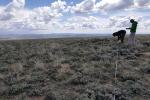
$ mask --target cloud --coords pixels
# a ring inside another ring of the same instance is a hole
[[[62,14],[56,11],[54,11],[50,8],[52,7],[41,7],[33,9],[33,15],[32,16],[34,20],[47,23],[50,21],[52,20],[50,19],[56,18],[62,16]]]
[[[53,18],[57,17],[62,16],[62,10],[65,10],[66,6],[66,2],[59,0],[54,2],[49,6],[47,6],[35,8],[34,9],[29,11],[28,9],[30,16],[31,16],[33,20],[34,18],[34,20],[47,22],[51,20]],[[28,11],[25,9],[24,8],[25,4],[25,0],[14,0],[7,5],[7,6],[2,8],[1,6],[0,11],[0,20],[10,20],[10,19],[18,17],[18,12],[20,13],[22,12],[23,13]]]
[[[67,5],[68,4],[64,1],[59,0],[54,2],[51,4],[51,9],[58,11],[65,10]]]
[[[150,4],[150,0],[134,0],[134,6],[137,7],[148,7]]]
[[[104,11],[108,12],[111,11],[115,11],[126,10],[134,8],[149,8],[150,4],[150,0],[101,0],[101,1],[96,3],[94,9],[96,11]]]
[[[95,0],[83,0],[81,3],[77,4],[74,6],[73,5],[71,11],[74,13],[88,13],[93,10],[95,4]]]
[[[106,18],[91,16],[83,16],[85,17],[81,16],[76,16],[69,18],[64,24],[66,25],[64,26],[70,29],[79,30],[99,30],[103,28],[105,28],[106,24],[108,21]]]
[[[128,8],[132,6],[133,5],[133,1],[131,0],[103,0],[101,1],[97,3],[96,2],[95,8],[96,10],[100,11],[103,10],[101,11],[106,11],[119,10]]]
[[[67,2],[60,0],[55,1],[47,6],[38,7],[31,9],[29,9],[25,8],[25,0],[12,0],[8,5],[0,7],[0,28],[1,30],[20,31],[26,32],[24,31],[35,32],[54,32],[96,32],[106,31],[110,32],[112,28],[113,29],[117,30],[118,28],[121,29],[131,26],[129,21],[132,17],[133,18],[139,21],[138,28],[147,29],[150,25],[148,20],[146,16],[150,16],[146,13],[140,12],[143,10],[138,10],[139,8],[141,9],[148,8],[149,5],[150,7],[150,0],[103,0],[99,1],[93,0],[83,0],[83,1],[79,3],[74,5],[73,3],[69,5]],[[101,12],[103,11],[108,13],[104,16],[101,16]],[[117,11],[120,13],[115,13],[115,11]],[[131,8],[133,8],[137,10],[133,10]],[[131,10],[125,10],[127,9],[131,9]],[[101,11],[99,12],[94,12],[96,11]]]
[[[4,8],[5,7],[1,7],[0,5],[0,14],[3,12]]]
[[[148,30],[150,27],[150,20],[145,20],[144,19],[143,24],[144,27],[142,27]]]
[[[110,18],[110,21],[111,25],[110,23],[110,28],[113,27],[118,28],[129,27],[130,26],[130,22],[128,21],[130,21],[130,17],[119,16],[115,16]]]
[[[14,0],[11,2],[4,8],[3,9],[0,14],[0,20],[10,20],[10,19],[15,17],[17,15],[18,11],[23,9],[25,5],[25,0]]]
[[[8,5],[4,7],[0,7],[0,24],[1,24],[0,28],[2,28],[8,30],[27,30],[46,30],[48,29],[48,25],[52,27],[54,24],[55,19],[56,19],[62,16],[63,15],[62,13],[66,8],[66,2],[59,0],[52,3],[51,4],[50,6],[39,7],[32,9],[28,10],[24,8],[25,4],[25,0],[13,0],[13,1],[8,4]],[[5,21],[6,22],[1,22],[1,21]],[[2,24],[5,23],[4,25]],[[56,24],[55,27],[56,29]],[[57,23],[56,21],[55,23]]]
[[[48,24],[50,28],[51,27],[55,27],[55,29],[57,25],[59,28],[58,22],[54,22],[54,20],[61,17],[62,15],[63,17],[63,12],[67,9],[66,2],[64,1],[59,0],[57,1],[56,1],[50,4],[52,5],[48,6],[47,6],[35,8],[32,11],[32,12],[25,22],[29,21],[27,22],[29,23],[26,23],[28,28],[31,27],[34,29],[48,29]],[[29,24],[29,27],[28,25]]]
[[[53,27],[53,28],[55,27],[56,29],[56,26],[60,26],[58,24],[58,22],[54,22],[54,20],[64,15],[63,14],[63,13],[66,9],[66,2],[64,1],[63,1],[60,0],[56,1],[50,4],[50,6],[39,7],[37,8],[32,9],[29,18],[28,16],[24,22],[25,26],[26,29],[30,29],[41,30],[39,29],[43,30],[41,29],[47,30],[48,28],[48,24],[49,26],[49,27]]]
[[[141,16],[114,16],[109,18],[109,24],[108,22],[107,27],[112,28],[126,28],[131,26],[130,19],[134,19],[139,22],[143,19],[142,18]]]
[[[25,4],[25,0],[14,0],[7,5],[5,10],[7,11],[11,11],[20,9],[24,8]]]

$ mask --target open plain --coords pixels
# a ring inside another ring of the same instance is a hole
[[[117,43],[116,39],[109,37],[111,38],[68,38],[46,39],[24,40],[1,40],[0,43],[0,100],[113,100],[115,95],[116,100],[150,100],[150,35],[140,35],[136,37],[137,41],[137,45],[132,47],[127,45],[127,38],[124,44]],[[115,71],[116,73],[116,79],[115,76]]]

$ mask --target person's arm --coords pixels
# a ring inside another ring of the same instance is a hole
[[[132,29],[130,28],[125,28],[128,29]]]

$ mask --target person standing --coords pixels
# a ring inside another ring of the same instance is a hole
[[[130,29],[130,35],[128,40],[128,44],[131,45],[135,45],[135,36],[137,28],[137,26],[138,22],[133,19],[130,20],[130,21],[132,24],[130,28],[126,28],[126,29]]]

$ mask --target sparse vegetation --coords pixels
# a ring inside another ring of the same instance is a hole
[[[116,40],[109,38],[96,38],[58,39],[24,40],[18,40],[0,41],[0,100],[112,100],[114,93],[116,96],[116,100],[150,100],[150,55],[149,57],[150,50],[150,36],[141,36],[137,37],[138,43],[136,47],[131,47],[126,44],[122,44],[116,43]],[[114,81],[115,61],[119,59],[118,64],[117,81],[116,85]],[[117,59],[117,51],[119,56]],[[116,89],[116,91],[113,90]]]

